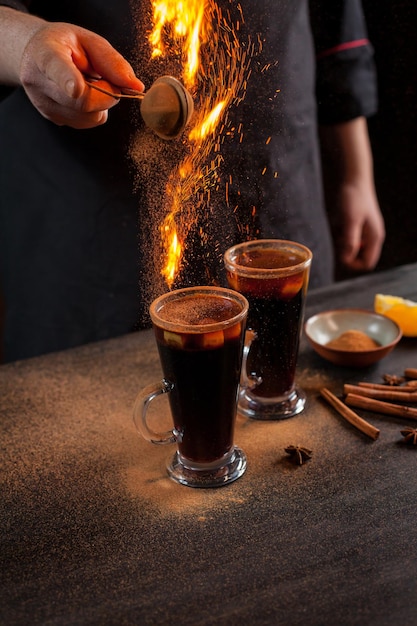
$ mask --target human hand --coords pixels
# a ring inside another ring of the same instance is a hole
[[[101,84],[110,91],[117,93],[119,89],[131,89],[143,91],[144,85],[135,75],[131,66],[104,38],[90,31],[71,24],[42,22],[40,26],[31,37],[24,50],[21,61],[19,78],[30,100],[42,116],[58,125],[64,125],[79,129],[91,128],[106,123],[108,116],[108,110],[118,102],[116,99],[88,87],[85,82],[85,76],[104,79]]]
[[[321,143],[324,157],[323,164],[326,198],[335,246],[338,265],[343,266],[345,270],[356,272],[370,271],[375,267],[379,259],[385,237],[385,228],[375,189],[372,152],[368,131],[366,117],[360,116],[349,121],[333,125],[321,127],[320,132]]]
[[[336,251],[338,259],[345,268],[356,272],[369,271],[375,267],[379,259],[385,237],[385,229],[384,222],[373,185],[369,184],[344,184],[339,190],[337,219],[334,224]]]

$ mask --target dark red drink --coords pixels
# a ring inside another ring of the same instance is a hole
[[[244,277],[228,272],[229,285],[244,295],[249,300],[248,327],[256,332],[256,336],[251,345],[247,361],[247,373],[262,380],[253,391],[257,395],[268,397],[281,396],[293,388],[300,333],[299,322],[302,317],[305,293],[304,269],[299,273],[280,278],[263,279]],[[289,260],[278,250],[260,250],[252,253],[249,259],[247,254],[236,262],[257,268],[270,268],[285,267]]]
[[[186,298],[167,301],[157,312],[162,324],[154,321],[154,329],[165,380],[172,385],[169,398],[179,452],[185,461],[200,464],[212,463],[226,456],[233,447],[233,439],[244,332],[244,320],[219,328],[226,321],[238,316],[242,310],[242,306],[233,300],[210,294],[193,294]]]
[[[301,244],[278,240],[257,240],[238,245],[226,252],[225,261],[229,285],[246,297],[249,302],[248,326],[254,333],[247,354],[240,405],[241,411],[248,415],[262,419],[273,419],[291,415],[302,410],[304,400],[300,400],[300,395],[295,391],[294,382],[301,328],[312,253]]]

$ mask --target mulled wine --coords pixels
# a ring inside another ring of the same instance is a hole
[[[225,259],[228,282],[231,287],[244,295],[249,300],[248,328],[253,332],[248,345],[243,383],[246,388],[243,393],[252,404],[252,408],[242,411],[254,417],[261,417],[257,413],[264,409],[264,418],[268,419],[267,415],[279,417],[280,412],[273,404],[287,404],[286,408],[281,407],[285,414],[293,414],[294,407],[288,406],[288,400],[293,396],[289,404],[296,401],[294,383],[305,298],[307,290],[311,252],[299,244],[277,240],[259,240],[238,245],[226,252]],[[255,407],[259,398],[258,408]]]
[[[224,329],[210,330],[210,326],[238,316],[242,309],[236,302],[212,295],[194,295],[186,299],[169,302],[158,311],[160,318],[172,322],[179,321],[180,327],[169,330],[162,328],[156,322],[154,329],[164,376],[173,385],[169,398],[179,450],[183,458],[194,463],[211,463],[227,455],[233,444],[234,425],[243,343],[244,323],[238,321]],[[208,329],[203,331],[199,328],[203,325]],[[187,331],[181,330],[183,326],[188,326]]]
[[[176,442],[178,451],[167,467],[170,477],[182,484],[195,487],[215,487],[224,485],[240,477],[246,469],[246,456],[233,442],[248,303],[244,296],[232,290],[219,287],[196,287],[177,290],[160,296],[151,305],[150,312],[164,377],[161,382],[148,387],[138,394],[134,409],[134,421],[138,430],[149,442],[161,444]],[[155,433],[147,424],[147,411],[150,401],[164,393],[168,394],[174,428],[167,433]]]

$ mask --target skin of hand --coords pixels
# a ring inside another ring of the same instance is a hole
[[[373,172],[373,161],[366,120],[363,116],[350,121],[336,125],[321,128],[320,133],[323,161],[324,182],[327,206],[334,239],[336,255],[339,263],[349,271],[358,272],[370,271],[375,267],[379,259],[385,238],[385,228],[376,193]]]
[[[337,226],[340,235],[336,235],[336,248],[339,259],[343,266],[355,272],[362,272],[372,270],[379,260],[385,237],[385,227],[373,185],[359,184],[343,184],[339,191],[338,205],[339,203]]]
[[[20,45],[10,43],[11,52],[6,70],[0,72],[0,79],[6,77],[6,82],[23,86],[31,102],[43,117],[58,125],[64,125],[79,129],[91,128],[105,123],[108,118],[108,110],[119,102],[116,99],[90,88],[85,82],[86,76],[101,80],[99,84],[116,94],[125,89],[143,91],[144,85],[135,75],[131,66],[110,44],[107,40],[92,32],[77,26],[65,23],[50,23],[30,15],[3,7],[0,13],[1,18],[5,14],[8,22],[12,24],[11,30]],[[1,36],[5,35],[7,48],[7,27],[0,28]]]

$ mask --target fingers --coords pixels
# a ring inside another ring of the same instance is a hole
[[[380,256],[384,239],[384,231],[379,221],[375,218],[375,222],[371,221],[359,221],[348,226],[344,232],[344,238],[339,250],[339,257],[341,262],[348,268],[355,271],[368,271],[373,269],[376,265]]]
[[[72,106],[64,106],[45,96],[41,98],[32,100],[32,102],[41,114],[44,117],[58,126],[68,126],[77,129],[87,129],[102,125],[108,120],[108,109],[102,109],[82,111]]]
[[[359,256],[358,260],[361,264],[361,269],[368,270],[373,269],[376,265],[379,259],[382,247],[382,242],[377,236],[373,236],[372,233],[367,234],[365,230],[361,252]]]
[[[74,55],[74,63],[84,72],[92,71],[94,75],[101,77],[113,85],[126,89],[133,89],[139,91],[144,91],[144,84],[135,75],[133,69],[126,59],[115,50],[106,40],[101,37],[83,29],[80,29],[79,38],[82,48],[79,52],[80,56]],[[83,56],[82,51],[87,54],[88,67],[85,66],[86,59]]]
[[[136,78],[130,64],[102,37],[78,27],[67,24],[48,24],[36,32],[24,51],[21,66],[21,81],[32,103],[44,117],[59,125],[66,125],[76,128],[89,128],[105,123],[108,117],[108,110],[117,104],[118,100],[90,88],[86,85],[85,75],[100,78],[106,70],[110,78],[110,83],[117,84],[122,88],[129,88],[143,90],[143,83]],[[110,91],[119,92],[108,83],[104,86]]]
[[[344,230],[339,238],[339,256],[342,263],[347,266],[351,267],[361,248],[361,227],[353,222],[348,225],[346,225]]]
[[[337,253],[340,261],[347,269],[357,272],[370,271],[375,267],[379,259],[385,237],[385,231],[384,222],[373,185],[369,181],[365,183],[343,185],[339,194],[337,219],[335,223],[335,234],[337,238]]]
[[[356,255],[350,259],[349,266],[356,271],[368,271],[373,269],[376,265],[380,257],[383,242],[377,235],[370,232],[368,234],[365,229],[359,249]]]
[[[26,92],[32,103],[42,116],[59,126],[66,125],[77,129],[92,128],[105,123],[108,118],[108,110],[119,102],[112,97],[92,91],[83,81],[83,94],[78,98],[73,98],[65,93],[51,80],[45,80],[43,75],[35,77],[33,72],[30,84],[25,85]]]

